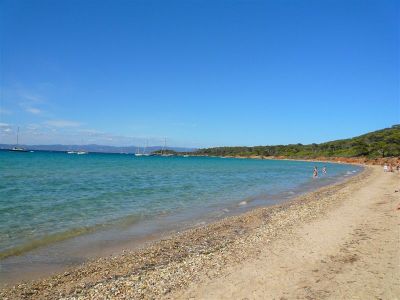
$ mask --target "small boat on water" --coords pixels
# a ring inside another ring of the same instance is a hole
[[[150,153],[147,152],[148,146],[148,140],[146,140],[146,145],[144,149],[143,150],[143,156],[151,156]]]
[[[9,149],[9,151],[18,152],[27,152],[29,151],[21,147],[19,147],[19,128],[18,126],[17,133],[17,141],[16,146],[12,147],[14,148]]]
[[[147,146],[143,147],[143,151],[141,154],[140,149],[141,148],[137,147],[137,151],[134,154],[134,155],[139,157],[144,156],[150,156],[150,153],[147,153],[148,144],[148,140],[146,140],[146,145]]]
[[[174,154],[170,153],[165,153],[160,156],[165,157],[169,157],[176,156]]]
[[[29,152],[25,149],[20,147],[14,147],[8,151],[21,152]]]
[[[138,146],[137,149],[135,153],[134,152],[134,156],[139,157],[143,156],[145,154],[141,153],[140,154],[140,149]]]
[[[67,154],[71,154],[84,155],[89,153],[89,152],[84,150],[83,141],[82,139],[80,147],[79,146],[78,150],[69,150],[68,149]]]
[[[164,142],[164,146],[162,150],[161,151],[161,156],[164,157],[168,157],[175,156],[175,154],[167,152],[169,151],[171,151],[167,149],[167,140],[165,137]]]
[[[80,150],[82,151],[67,151],[67,154],[75,154],[79,155],[88,154],[88,152],[86,151]]]

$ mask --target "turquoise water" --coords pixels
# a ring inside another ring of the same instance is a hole
[[[48,152],[20,153],[0,151],[0,258],[20,254],[45,245],[87,233],[120,226],[138,226],[155,222],[160,218],[166,218],[170,221],[177,217],[195,222],[215,212],[231,212],[256,205],[263,205],[290,198],[295,193],[307,191],[343,178],[359,171],[359,167],[347,165],[286,161],[195,157],[135,157],[131,155],[115,154],[94,154],[82,155]],[[328,174],[315,180],[311,178],[314,164],[321,169],[323,165],[327,166]]]

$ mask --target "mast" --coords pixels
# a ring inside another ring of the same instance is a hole
[[[18,125],[17,132],[17,148],[19,144],[19,127]]]

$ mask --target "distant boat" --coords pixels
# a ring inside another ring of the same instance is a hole
[[[143,150],[143,156],[150,156],[150,153],[147,152],[148,144],[148,140],[146,140],[146,145],[144,149]]]
[[[133,155],[138,156],[150,156],[150,153],[147,153],[148,144],[148,140],[146,140],[146,145],[147,146],[143,147],[143,151],[144,152],[140,153],[140,149],[141,148],[137,147],[137,152]]]
[[[84,150],[83,149],[83,140],[81,140],[81,150],[79,150],[75,153],[78,155],[83,155],[88,154],[88,152]]]
[[[75,154],[79,155],[88,154],[88,152],[84,151],[67,151],[67,154]]]
[[[152,153],[151,156],[155,156],[168,157],[174,156],[177,154],[169,153],[168,154],[167,144],[167,140],[166,137],[164,140],[164,144],[161,150],[162,151],[157,151],[156,153]],[[171,150],[170,152],[172,152]]]
[[[10,151],[21,152],[29,152],[25,149],[20,147],[12,147],[14,148],[10,149]]]
[[[69,154],[73,154],[82,155],[87,154],[90,152],[83,150],[82,144],[84,143],[82,141],[81,143],[81,147],[80,147],[81,149],[76,151],[74,150],[69,150],[65,153]]]
[[[133,154],[138,157],[143,156],[143,155],[144,154],[140,153],[140,149],[138,146],[137,149],[135,153]]]
[[[164,142],[164,146],[161,153],[161,156],[166,157],[176,156],[174,155],[176,154],[166,152],[168,151],[167,146],[167,140],[165,137]]]
[[[17,152],[28,152],[27,150],[21,147],[19,147],[19,128],[18,126],[17,133],[17,141],[16,146],[15,146],[11,149],[10,150],[10,151]]]
[[[189,157],[189,155],[183,155],[183,157]]]
[[[164,152],[168,149],[166,149],[167,145],[167,141],[165,140],[167,140],[165,137],[164,141],[164,145],[161,152],[161,156],[169,156],[171,155]]]

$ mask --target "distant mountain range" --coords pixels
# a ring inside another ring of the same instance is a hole
[[[28,150],[45,151],[85,151],[89,152],[112,153],[143,153],[143,147],[131,146],[122,147],[101,145],[94,144],[84,145],[66,145],[57,144],[53,145],[20,145],[18,146]],[[193,152],[198,150],[194,148],[176,147],[168,147],[165,149],[172,150],[178,152]],[[150,153],[164,148],[161,146],[150,146],[152,147],[147,147],[146,152]],[[17,145],[14,144],[0,144],[0,149],[10,149]]]

